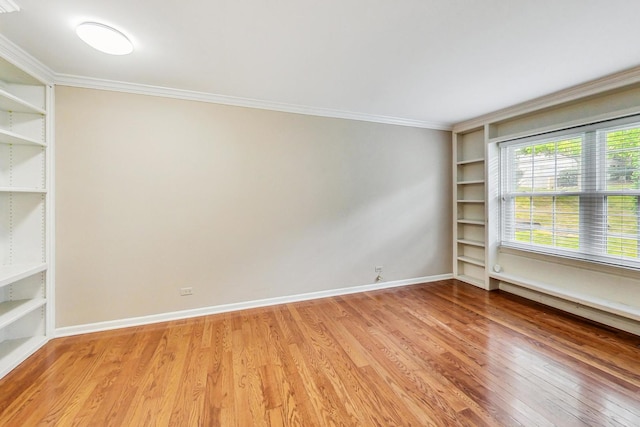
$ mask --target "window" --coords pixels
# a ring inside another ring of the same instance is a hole
[[[501,242],[503,246],[635,268],[640,268],[640,217],[639,213],[640,193],[640,116],[627,119],[605,122],[541,136],[504,142],[500,145],[501,161]]]

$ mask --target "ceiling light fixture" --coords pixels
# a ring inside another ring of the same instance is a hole
[[[76,34],[85,42],[92,47],[102,52],[114,55],[125,55],[133,52],[133,44],[123,33],[109,26],[94,22],[84,22],[76,27]]]

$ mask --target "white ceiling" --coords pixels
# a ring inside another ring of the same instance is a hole
[[[0,15],[0,33],[59,75],[72,75],[194,91],[318,109],[416,121],[432,127],[442,127],[616,72],[640,65],[640,0],[195,0],[179,1],[157,0],[16,0],[22,11]],[[132,55],[117,57],[105,55],[90,48],[74,35],[75,25],[87,20],[104,22],[119,29],[131,38],[136,48]]]

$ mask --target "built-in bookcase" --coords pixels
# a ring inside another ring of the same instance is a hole
[[[517,140],[586,125],[640,115],[640,66],[457,124],[453,125],[453,270],[455,278],[488,290],[501,289],[640,336],[640,273],[635,269],[622,265],[599,263],[589,258],[566,257],[535,248],[526,249],[518,246],[501,245],[501,203],[500,179],[501,165],[500,146]],[[629,221],[636,221],[635,215],[629,214]]]
[[[453,134],[453,186],[454,238],[454,261],[453,270],[455,278],[483,288],[488,289],[486,249],[487,235],[487,185],[486,178],[487,164],[486,159],[485,128],[481,127]]]
[[[50,254],[51,240],[50,211],[52,192],[49,184],[51,151],[50,140],[50,109],[52,88],[0,57],[0,378],[15,367],[46,342],[52,330],[52,280],[50,272]]]

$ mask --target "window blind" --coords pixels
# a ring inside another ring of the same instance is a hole
[[[640,193],[640,116],[594,124],[524,139],[504,142],[500,144],[501,166],[501,243],[504,246],[640,269],[640,217],[639,213]]]

